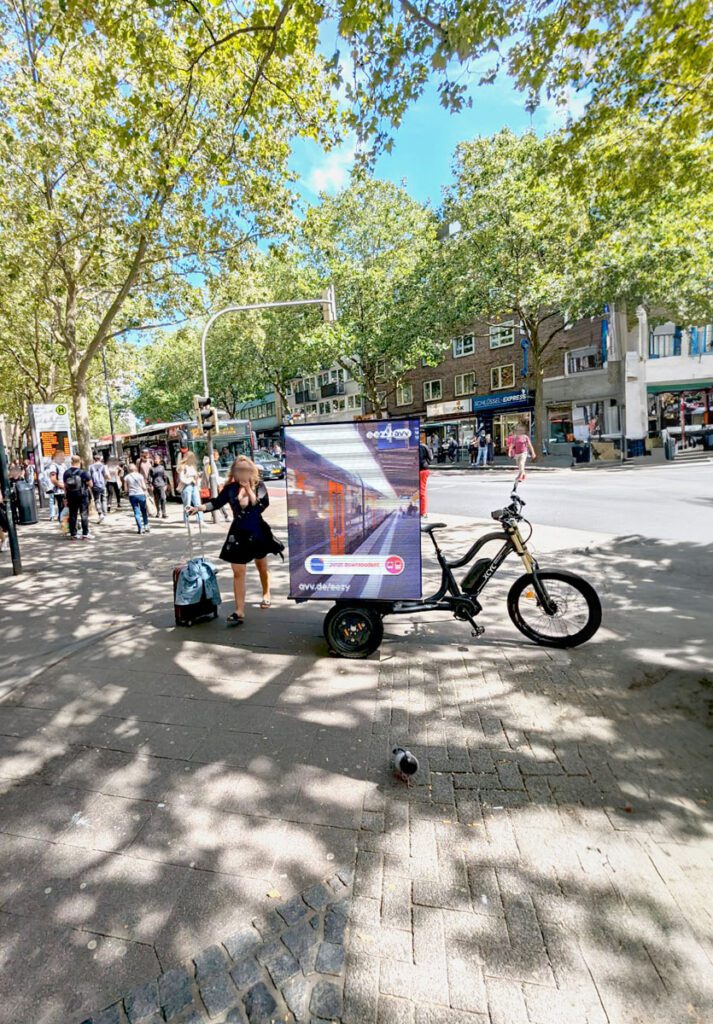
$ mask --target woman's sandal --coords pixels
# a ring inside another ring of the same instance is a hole
[[[244,616],[239,615],[236,611],[227,617],[227,625],[242,625],[244,622]]]
[[[271,608],[271,600],[269,599],[263,599],[261,602],[259,607],[262,609],[267,609]]]

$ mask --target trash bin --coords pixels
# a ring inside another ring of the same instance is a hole
[[[627,443],[628,457],[631,458],[643,457],[646,453],[645,440],[643,439],[628,439]]]
[[[17,523],[25,525],[28,524],[35,524],[38,520],[34,489],[34,485],[23,481],[18,481],[15,485],[15,489],[17,516]]]
[[[676,453],[676,444],[675,439],[671,437],[667,437],[664,443],[664,452],[666,460],[674,460]]]
[[[709,451],[713,451],[713,433],[705,433],[703,436],[703,444],[704,450]]]
[[[587,442],[582,444],[574,444],[571,449],[572,453],[573,462],[579,464],[588,463],[591,458],[591,447]]]

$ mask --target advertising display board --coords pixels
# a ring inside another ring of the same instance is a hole
[[[40,473],[51,462],[53,453],[57,450],[64,453],[68,459],[71,454],[71,432],[68,405],[60,404],[36,404],[30,405],[30,418],[32,430],[34,448],[39,465]]]
[[[391,600],[418,599],[421,595],[420,520],[419,509],[419,421],[410,419],[285,427],[290,578],[290,597],[297,599],[353,599]]]

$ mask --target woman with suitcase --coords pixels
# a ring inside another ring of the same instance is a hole
[[[269,572],[267,561],[268,554],[282,554],[284,546],[274,538],[270,526],[263,520],[263,513],[269,504],[269,496],[255,463],[245,456],[239,456],[234,461],[228,473],[225,485],[218,496],[203,504],[193,506],[188,509],[189,514],[211,512],[229,504],[233,513],[233,520],[219,557],[232,564],[235,601],[235,612],[228,617],[228,625],[242,625],[245,616],[246,565],[255,560],[262,586],[261,609],[267,609],[271,607]]]

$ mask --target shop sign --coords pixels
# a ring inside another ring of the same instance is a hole
[[[471,398],[472,408],[472,412],[480,412],[490,410],[507,409],[520,406],[526,406],[531,404],[531,397],[528,389],[525,388],[514,391]]]
[[[426,407],[428,417],[440,417],[448,415],[467,414],[471,412],[471,399],[460,399],[462,400],[449,401],[437,403],[429,403]]]

